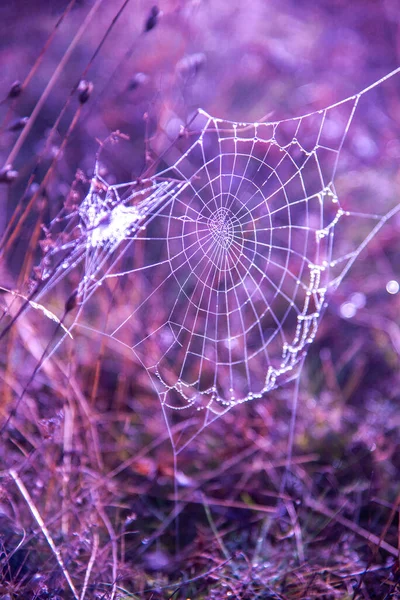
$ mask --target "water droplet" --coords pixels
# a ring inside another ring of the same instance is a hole
[[[340,307],[340,313],[343,318],[345,318],[349,319],[355,316],[357,312],[357,307],[351,302],[344,302]]]
[[[386,290],[389,294],[394,295],[398,293],[400,289],[400,285],[398,281],[394,280],[390,280],[386,285]]]
[[[357,309],[364,308],[366,304],[366,295],[361,292],[357,292],[353,294],[352,294],[350,298],[351,303],[354,304]]]

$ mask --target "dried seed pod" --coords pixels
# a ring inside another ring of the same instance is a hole
[[[185,56],[180,60],[178,62],[176,66],[176,70],[182,77],[195,76],[203,66],[206,61],[206,57],[204,53],[199,52]]]
[[[21,118],[16,120],[12,122],[8,128],[9,131],[17,131],[21,130],[25,127],[29,120],[29,118],[27,117],[23,117]]]
[[[145,33],[151,31],[157,25],[160,12],[158,6],[154,5],[151,9],[150,13],[147,19],[145,24],[144,31]]]
[[[14,82],[11,87],[8,96],[10,98],[15,98],[19,96],[21,94],[22,90],[22,85],[20,81],[18,80]]]
[[[9,183],[9,184],[15,181],[18,176],[18,171],[14,170],[11,165],[6,165],[1,169],[0,170],[0,183]]]
[[[141,72],[137,72],[131,80],[128,86],[128,90],[130,91],[134,91],[136,89],[140,86],[145,84],[149,80],[149,76]]]
[[[85,80],[81,80],[78,86],[78,98],[80,103],[82,104],[86,103],[89,99],[93,90],[93,83]]]

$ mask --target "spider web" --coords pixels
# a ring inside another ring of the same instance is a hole
[[[362,99],[395,74],[398,70],[354,96],[325,109],[301,117],[275,122],[237,123],[216,118],[199,109],[191,133],[199,131],[194,142],[184,136],[174,145],[171,163],[154,177],[124,184],[109,184],[102,175],[102,155],[100,151],[89,193],[75,215],[67,227],[74,235],[48,252],[43,277],[51,277],[45,287],[46,292],[80,263],[85,273],[78,285],[81,308],[73,327],[80,321],[90,327],[92,298],[101,286],[111,292],[113,307],[107,317],[102,333],[125,347],[150,376],[164,408],[205,410],[207,415],[218,415],[238,404],[262,396],[296,376],[309,347],[314,340],[330,296],[364,247],[390,217],[400,210],[389,191],[376,202],[376,191],[360,187],[355,193],[349,183],[355,146],[360,139],[367,148],[362,121],[354,123]],[[341,198],[335,187],[340,162],[344,193]],[[351,125],[355,132],[349,144],[345,145]]]

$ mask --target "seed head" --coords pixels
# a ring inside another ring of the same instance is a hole
[[[147,19],[145,24],[144,31],[145,33],[148,32],[153,29],[157,25],[158,21],[159,14],[160,12],[158,6],[154,5],[151,9],[150,13]]]
[[[0,170],[0,183],[6,183],[10,184],[12,183],[17,179],[18,175],[18,171],[14,170],[11,165],[6,165],[1,169]]]
[[[15,120],[9,125],[8,130],[11,131],[17,131],[21,130],[25,127],[28,122],[29,118],[27,117],[22,117],[22,118]]]
[[[136,89],[142,85],[146,84],[149,79],[149,76],[141,72],[139,72],[134,75],[129,84],[128,88],[131,92],[132,91]]]
[[[18,80],[14,82],[11,87],[8,96],[10,98],[15,98],[19,96],[21,94],[22,90],[22,85],[20,81]]]
[[[93,90],[93,83],[85,80],[81,80],[78,86],[78,97],[79,101],[81,104],[85,104],[89,99]]]

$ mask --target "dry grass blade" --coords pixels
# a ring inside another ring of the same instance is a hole
[[[342,516],[337,512],[333,511],[318,501],[310,498],[306,498],[305,502],[308,507],[314,511],[323,515],[334,521],[339,523],[348,529],[372,544],[378,549],[381,548],[396,558],[399,556],[399,549],[394,547],[378,536],[364,529],[348,519]]]
[[[79,600],[79,597],[73,582],[69,573],[65,566],[60,550],[56,546],[49,531],[46,526],[42,518],[27,489],[17,473],[14,469],[10,469],[9,473],[28,506],[36,522],[50,547],[66,580],[75,600]]]

